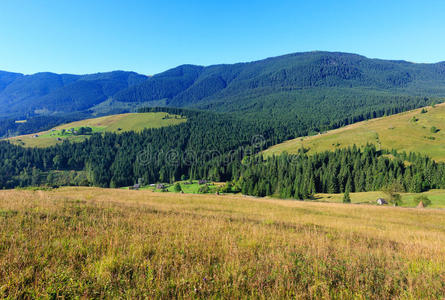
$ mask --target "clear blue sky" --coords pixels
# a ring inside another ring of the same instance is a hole
[[[210,0],[121,1],[113,0],[0,0],[0,69],[28,74],[43,71],[80,74],[114,70],[131,70],[145,74],[154,74],[184,63],[205,65],[255,60],[294,52],[320,50],[352,52],[375,58],[402,59],[417,62],[436,62],[445,60],[445,1],[375,0],[322,1],[276,0],[265,1],[233,0],[218,1]]]

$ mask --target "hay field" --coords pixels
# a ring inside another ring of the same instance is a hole
[[[65,297],[98,298],[253,298],[272,299],[290,297],[301,299],[320,298],[362,299],[401,299],[439,298],[445,296],[445,211],[434,209],[416,209],[277,200],[231,195],[199,195],[92,188],[63,188],[49,191],[9,190],[0,191],[0,298],[42,297],[47,298]]]

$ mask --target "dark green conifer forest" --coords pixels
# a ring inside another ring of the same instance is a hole
[[[163,111],[184,116],[188,121],[179,125],[136,132],[93,134],[85,141],[78,143],[69,142],[46,148],[25,148],[0,141],[0,188],[41,185],[53,186],[68,185],[88,185],[104,187],[123,187],[137,183],[174,182],[182,178],[230,182],[231,190],[257,196],[273,195],[278,197],[304,199],[309,198],[315,193],[344,193],[382,189],[385,185],[397,182],[404,190],[415,192],[444,187],[443,165],[421,155],[391,152],[391,159],[384,155],[392,149],[377,150],[371,146],[361,149],[352,148],[308,156],[303,151],[297,156],[284,154],[277,157],[261,158],[261,151],[270,146],[296,137],[316,134],[360,121],[394,114],[444,101],[445,64],[415,64],[403,61],[373,60],[353,53],[317,52],[291,54],[247,63],[207,66],[183,65],[152,76],[120,71],[79,76],[66,74],[40,73],[26,76],[18,73],[0,72],[0,138],[45,130],[65,122],[89,117],[138,110],[144,112]],[[24,117],[27,122],[15,122]]]
[[[322,153],[310,156],[306,155],[303,148],[298,155],[283,155],[265,158],[260,155],[260,151],[274,144],[296,136],[304,135],[320,128],[320,124],[291,123],[250,118],[243,118],[233,115],[169,108],[145,108],[141,112],[163,111],[186,116],[188,121],[184,124],[156,129],[147,129],[140,133],[134,132],[95,134],[81,144],[68,142],[48,148],[25,148],[0,141],[0,188],[42,185],[52,186],[67,185],[88,185],[104,187],[119,187],[132,185],[142,179],[144,183],[167,182],[171,183],[184,178],[232,182],[231,191],[238,191],[248,195],[303,199],[311,198],[315,193],[339,193],[379,190],[393,182],[399,182],[405,191],[419,192],[434,188],[445,188],[445,164],[432,161],[427,157],[413,153],[408,154],[385,150],[378,151],[371,145],[361,149],[354,148]],[[379,111],[371,111],[356,117],[362,119],[392,112],[383,108]]]

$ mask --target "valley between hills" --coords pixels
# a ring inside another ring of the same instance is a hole
[[[152,76],[120,71],[83,75],[40,73],[29,75],[0,71],[0,259],[0,298],[246,298],[436,299],[445,295],[445,217],[445,63],[421,64],[367,58],[356,54],[316,51],[286,55],[247,63],[208,66],[182,65]]]

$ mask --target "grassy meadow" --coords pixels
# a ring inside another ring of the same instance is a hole
[[[180,192],[175,190],[175,185],[178,184],[181,186],[181,192],[191,194],[196,194],[200,193],[200,189],[207,185],[208,189],[207,193],[216,193],[219,187],[224,186],[224,183],[220,182],[209,182],[205,184],[199,184],[199,180],[194,180],[190,181],[178,181],[173,184],[167,183],[163,183],[164,191],[169,192]],[[163,190],[157,188],[157,184],[152,185],[142,185],[138,190],[147,190],[156,192],[160,192]],[[122,189],[130,189],[130,187],[125,187]]]
[[[423,195],[432,201],[428,208],[445,208],[445,190],[437,189],[419,193],[399,193],[402,201],[401,207],[410,208],[416,207],[418,203],[413,200],[418,196]],[[158,189],[157,185],[149,186],[151,185],[141,186],[139,190],[145,191],[179,193],[175,188],[175,185],[179,183],[181,187],[181,192],[189,194],[200,194],[200,189],[205,185],[203,184],[199,185],[197,180],[193,180],[190,184],[188,181],[178,181],[173,184],[164,183],[164,189]],[[377,205],[376,200],[379,198],[387,199],[387,195],[382,191],[372,191],[368,192],[360,192],[350,193],[351,203],[356,204],[364,204]],[[314,195],[313,199],[305,200],[307,201],[327,203],[342,203],[344,195],[343,193],[335,194],[319,193]],[[208,188],[207,194],[215,194],[226,184],[221,182],[210,182],[207,184]],[[279,199],[279,195],[277,195],[269,198],[275,199]],[[128,187],[123,187],[127,190],[131,188]]]
[[[430,208],[445,208],[445,190],[431,190],[421,193],[400,193],[402,202],[402,207],[411,208],[418,206],[414,199],[414,198],[420,195],[424,195],[431,201],[431,205],[427,206]],[[371,204],[376,205],[376,200],[379,198],[387,198],[387,196],[384,192],[378,191],[372,191],[370,192],[364,192],[350,193],[351,203],[356,204]],[[343,194],[316,194],[314,198],[315,201],[322,202],[341,203],[343,200]]]
[[[191,298],[254,298],[275,299],[280,298],[395,299],[441,298],[445,293],[445,211],[436,209],[415,209],[268,199],[234,195],[200,195],[92,188],[62,188],[53,190],[0,190],[0,298]]]
[[[61,143],[65,140],[76,142],[80,142],[88,138],[88,135],[73,135],[67,131],[71,129],[77,130],[81,127],[90,127],[93,133],[110,132],[140,131],[146,128],[158,128],[166,126],[177,125],[186,121],[186,119],[176,115],[172,115],[164,112],[157,112],[155,113],[132,113],[112,115],[108,116],[83,120],[61,125],[47,131],[25,135],[9,138],[9,140],[13,143],[27,147],[46,147]],[[38,137],[34,137],[37,133]]]
[[[303,147],[308,150],[308,154],[341,148],[355,145],[360,146],[364,146],[368,143],[374,144],[382,149],[395,149],[400,151],[413,152],[419,152],[428,156],[437,161],[445,161],[445,102],[434,107],[425,107],[426,113],[421,113],[422,109],[418,109],[386,117],[379,118],[357,123],[314,136],[297,138],[271,147],[265,151],[265,155],[278,154],[285,151],[289,153],[296,153]],[[432,132],[433,125],[437,130],[437,132]]]

